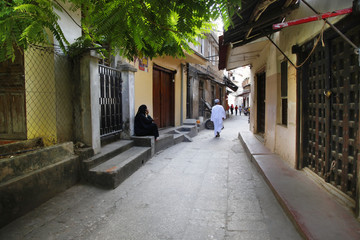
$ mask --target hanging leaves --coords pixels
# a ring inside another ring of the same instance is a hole
[[[131,60],[135,56],[146,56],[151,58],[164,55],[180,57],[184,55],[184,51],[190,51],[189,43],[196,43],[198,36],[211,30],[213,26],[210,22],[219,17],[223,19],[225,27],[230,25],[230,16],[236,13],[241,5],[241,0],[67,0],[73,4],[70,10],[60,7],[59,1],[65,3],[65,0],[10,0],[0,2],[0,61],[14,57],[14,49],[17,48],[26,50],[30,44],[52,44],[52,37],[56,39],[63,51],[68,51],[73,54],[77,54],[89,48],[94,48],[100,51],[105,55],[119,53]],[[59,18],[53,9],[61,11],[75,11],[81,8],[82,16],[81,26],[83,35],[70,47],[58,23]]]

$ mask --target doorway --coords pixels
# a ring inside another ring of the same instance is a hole
[[[303,105],[302,112],[302,147],[304,152],[301,164],[302,167],[307,167],[323,179],[342,191],[350,197],[355,199],[357,192],[357,186],[359,143],[359,104],[360,98],[359,94],[360,86],[359,77],[360,69],[358,59],[351,46],[342,38],[332,30],[330,30],[324,33],[325,47],[318,45],[309,59],[300,71],[302,86],[302,101]],[[352,27],[347,25],[348,30],[346,34],[356,45],[360,45],[360,28],[355,19],[352,23]],[[299,55],[301,62],[307,57],[313,47],[313,40],[301,47],[302,51]],[[350,19],[346,23],[351,24]],[[343,28],[341,32],[345,32]]]
[[[265,100],[266,86],[265,82],[266,76],[265,72],[260,73],[256,74],[257,80],[257,133],[265,134]]]
[[[153,118],[159,128],[162,128],[174,126],[174,78],[175,72],[161,67],[154,64],[153,71]]]
[[[16,51],[14,63],[10,60],[0,63],[0,139],[9,139],[13,140],[26,139],[27,136],[25,106],[25,80],[24,61],[24,57],[20,51]]]

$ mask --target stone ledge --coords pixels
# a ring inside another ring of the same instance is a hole
[[[267,183],[282,207],[301,235],[306,239],[341,239],[360,239],[360,224],[356,219],[353,213],[336,201],[333,196],[316,184],[306,175],[304,171],[299,171],[289,166],[282,160],[280,156],[269,151],[250,131],[239,133],[239,138],[245,150]]]
[[[4,226],[10,222],[23,215],[44,203],[46,201],[74,185],[80,180],[79,171],[79,164],[77,156],[70,156],[61,161],[54,164],[30,173],[26,175],[24,175],[0,185],[0,227]]]

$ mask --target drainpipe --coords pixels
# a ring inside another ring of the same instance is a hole
[[[183,123],[183,74],[184,76],[183,71],[184,66],[181,62],[181,102],[180,117],[180,125],[184,124]]]

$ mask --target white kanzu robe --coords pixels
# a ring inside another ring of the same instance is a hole
[[[222,105],[216,105],[212,107],[211,120],[214,124],[214,133],[216,137],[218,131],[219,135],[223,126],[223,119],[226,119],[226,116],[225,111]]]

